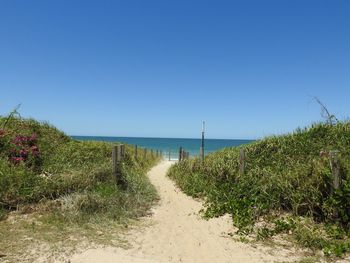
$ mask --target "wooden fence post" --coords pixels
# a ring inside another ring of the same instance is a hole
[[[124,159],[125,157],[125,145],[122,144],[120,145],[121,149],[121,158]]]
[[[338,189],[340,188],[341,181],[341,177],[339,164],[337,158],[337,156],[339,152],[338,150],[333,150],[329,152],[330,163],[332,174],[333,181],[332,183],[332,187],[331,191],[333,192]],[[334,216],[337,220],[339,217],[338,211],[334,211]]]
[[[340,173],[340,168],[336,157],[339,152],[340,151],[334,150],[329,152],[330,162],[331,169],[332,173],[333,181],[333,191],[339,189],[340,187],[341,178]]]
[[[135,157],[136,161],[138,157],[138,147],[139,146],[135,145]]]
[[[183,149],[181,149],[181,154],[180,152],[181,158],[181,160],[183,160],[187,159],[188,152],[187,152]]]
[[[240,149],[239,165],[239,171],[241,175],[243,175],[245,171],[245,160],[246,158],[245,149],[243,148]]]
[[[122,181],[121,166],[123,158],[122,153],[122,145],[115,145],[114,147],[113,145],[112,153],[113,171],[114,177],[115,175],[116,183],[118,184]]]
[[[182,152],[183,150],[181,146],[179,149],[179,163],[182,159]]]

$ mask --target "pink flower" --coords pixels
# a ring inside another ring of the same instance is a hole
[[[34,133],[30,136],[17,135],[12,141],[13,145],[14,144],[9,157],[12,162],[16,164],[20,163],[21,161],[26,162],[29,158],[31,156],[35,158],[39,157],[40,153],[39,149],[37,145],[35,145],[37,140],[37,135]]]
[[[16,164],[21,163],[19,162],[24,161],[24,158],[20,157],[12,157],[11,160]]]
[[[31,149],[33,156],[38,156],[40,153],[39,148],[36,146],[32,146]]]
[[[25,149],[21,149],[20,152],[20,156],[24,158],[26,158],[28,155],[28,151]]]

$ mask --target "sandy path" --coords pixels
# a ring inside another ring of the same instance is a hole
[[[262,247],[254,248],[250,245],[233,241],[227,233],[235,232],[228,216],[214,219],[208,221],[201,219],[197,212],[202,208],[201,202],[195,200],[182,193],[166,175],[166,172],[172,163],[165,161],[152,169],[148,174],[151,181],[158,190],[161,200],[159,205],[154,208],[154,213],[152,217],[145,219],[151,226],[143,227],[138,227],[130,232],[127,238],[133,246],[131,249],[125,250],[121,248],[110,248],[90,249],[81,254],[74,255],[71,260],[72,263],[105,262],[198,262],[204,263],[209,262],[271,262],[292,261],[297,259],[287,250],[274,250]]]

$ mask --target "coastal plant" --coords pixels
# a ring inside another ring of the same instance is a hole
[[[195,197],[202,197],[205,201],[204,216],[209,217],[220,216],[227,213],[231,214],[234,225],[238,227],[238,233],[247,234],[258,231],[259,238],[275,235],[277,231],[268,228],[256,230],[255,223],[263,219],[269,219],[271,215],[288,213],[297,217],[311,218],[314,224],[328,224],[335,225],[349,235],[350,221],[350,201],[349,197],[350,169],[350,122],[322,124],[315,124],[303,129],[298,129],[294,132],[283,136],[272,136],[243,146],[224,149],[206,156],[204,164],[197,158],[175,164],[170,170],[168,175],[188,194]],[[321,153],[332,151],[338,150],[337,162],[340,170],[342,180],[339,189],[333,189],[333,179],[329,156]],[[246,150],[246,166],[244,175],[239,173],[239,154],[242,147]],[[328,242],[320,242],[321,246],[316,246],[316,242],[311,242],[311,246],[327,250]],[[334,243],[330,253],[338,255]],[[344,251],[345,245],[338,245],[344,247],[338,251]],[[290,229],[294,233],[297,237],[297,231]],[[301,244],[307,244],[299,238]],[[333,237],[327,237],[328,241]]]
[[[47,123],[38,122],[32,119],[22,119],[11,116],[11,118],[0,118],[0,126],[5,128],[0,131],[0,202],[1,218],[6,217],[7,212],[28,206],[32,207],[43,203],[53,201],[53,211],[60,211],[60,201],[62,197],[77,196],[81,197],[78,207],[79,214],[78,218],[84,217],[91,218],[97,214],[111,218],[129,218],[144,213],[150,206],[158,198],[153,187],[145,176],[146,171],[160,159],[149,155],[138,160],[134,159],[133,147],[127,146],[125,160],[123,168],[123,175],[126,179],[127,187],[122,189],[116,185],[112,172],[112,160],[111,155],[112,143],[74,140]],[[107,204],[114,204],[114,209],[98,209],[106,206]],[[115,211],[114,216],[107,216],[107,211]],[[104,194],[109,191],[114,194],[108,195]]]
[[[18,164],[22,162],[23,162],[29,167],[34,169],[39,169],[41,164],[40,150],[39,149],[37,145],[37,135],[35,134],[30,135],[32,136],[28,136],[18,135],[12,140],[10,156],[9,155],[9,160],[14,164]]]

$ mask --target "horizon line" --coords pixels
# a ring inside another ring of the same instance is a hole
[[[104,136],[96,135],[69,135],[67,136],[74,137],[94,137],[113,138],[132,138],[151,139],[197,139],[201,140],[201,138],[200,137],[196,138],[190,137],[145,137],[139,136],[141,137],[135,136],[110,136],[102,135]],[[242,139],[234,138],[236,139],[230,138],[206,138],[204,139],[211,140],[238,140],[251,141],[260,140],[258,139]]]

